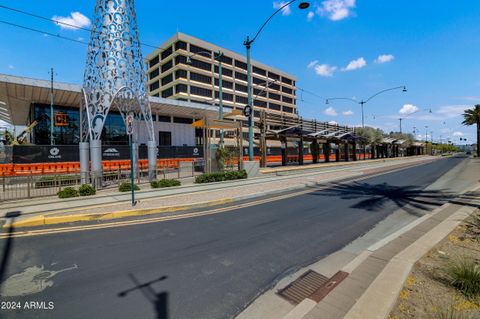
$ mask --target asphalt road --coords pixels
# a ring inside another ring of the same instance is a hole
[[[369,230],[377,223],[400,207],[404,207],[412,214],[419,216],[448,199],[448,190],[425,192],[425,188],[462,161],[462,158],[450,158],[352,183],[291,198],[219,214],[180,220],[126,227],[12,239],[5,273],[2,294],[27,294],[23,296],[1,296],[2,308],[6,301],[20,302],[20,307],[25,309],[25,301],[45,302],[46,308],[53,306],[54,310],[0,310],[1,318],[145,318],[200,319],[231,318],[241,311],[259,294],[285,275],[294,271],[340,249]],[[7,240],[0,240],[0,253],[6,249]]]

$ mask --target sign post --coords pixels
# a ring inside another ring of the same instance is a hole
[[[136,202],[135,199],[134,186],[135,188],[134,181],[134,169],[133,160],[134,162],[133,149],[132,137],[133,133],[133,125],[134,117],[132,113],[131,113],[127,115],[126,120],[126,126],[127,134],[129,138],[130,160],[130,174],[131,182],[130,180],[131,188],[131,196],[132,206],[135,206]]]

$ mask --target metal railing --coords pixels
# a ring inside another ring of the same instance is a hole
[[[79,173],[69,173],[42,175],[36,175],[26,172],[21,176],[7,176],[3,173],[0,177],[0,202],[12,200],[26,199],[49,196],[54,196],[60,191],[66,187],[79,187],[81,183],[81,177]],[[193,177],[204,172],[204,165],[201,160],[196,162],[180,162],[178,167],[157,167],[157,179],[183,179]],[[130,181],[130,170],[117,169],[104,172],[102,182],[102,189],[110,189],[118,187],[121,183]],[[149,184],[148,169],[139,169],[135,177],[136,184]],[[90,182],[90,176],[85,176],[86,181]]]

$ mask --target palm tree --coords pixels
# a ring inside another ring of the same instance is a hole
[[[476,125],[477,133],[477,145],[476,149],[477,153],[477,157],[480,157],[480,149],[479,145],[480,139],[480,104],[476,104],[473,109],[469,109],[465,110],[463,115],[465,120],[461,123],[464,125]]]

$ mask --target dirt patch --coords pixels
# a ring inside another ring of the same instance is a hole
[[[461,319],[465,318],[480,319],[480,297],[469,298],[465,296],[451,285],[447,270],[453,261],[470,259],[480,265],[480,237],[477,231],[465,223],[458,227],[434,248],[416,263],[406,281],[395,306],[388,319],[419,319],[456,318]],[[475,217],[480,215],[478,210],[475,215],[466,220],[473,223]],[[454,312],[457,316],[441,316],[446,312]]]

